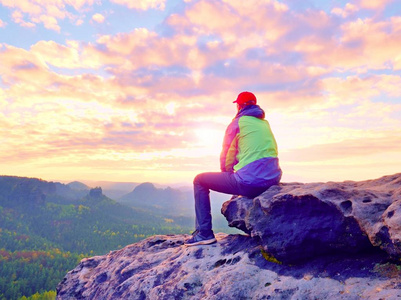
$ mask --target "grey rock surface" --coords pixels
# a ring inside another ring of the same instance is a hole
[[[220,233],[216,235],[218,242],[211,245],[195,247],[184,247],[183,242],[190,237],[186,235],[166,236],[155,236],[106,255],[85,259],[73,270],[69,272],[57,288],[57,299],[203,299],[396,299],[401,297],[401,273],[397,265],[387,262],[383,252],[378,252],[360,255],[335,255],[317,258],[296,266],[280,264],[271,261],[254,238],[244,235],[228,235]]]
[[[401,256],[401,173],[377,179],[357,182],[352,181],[320,183],[286,183],[274,186],[258,197],[251,199],[239,196],[228,201],[223,204],[222,211],[228,221],[230,226],[238,228],[258,239],[268,253],[280,261],[292,263],[318,256],[340,252],[357,253],[378,247],[387,252],[393,258],[398,260]]]

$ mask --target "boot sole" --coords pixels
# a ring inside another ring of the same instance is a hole
[[[216,238],[214,238],[212,239],[200,241],[194,243],[186,244],[188,243],[183,244],[188,247],[200,245],[206,245],[211,244],[217,242]]]

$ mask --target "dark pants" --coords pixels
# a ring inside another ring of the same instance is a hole
[[[210,235],[212,233],[212,222],[210,198],[210,190],[211,190],[227,194],[247,196],[245,197],[253,198],[259,195],[265,191],[271,186],[279,183],[280,178],[271,180],[264,185],[259,187],[245,185],[238,182],[232,172],[209,172],[205,173],[202,173],[196,176],[194,180],[194,191],[195,205],[196,221],[195,225],[197,230],[198,230],[204,235]]]

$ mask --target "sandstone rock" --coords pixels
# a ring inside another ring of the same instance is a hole
[[[150,299],[313,299],[395,299],[401,296],[401,287],[400,272],[397,266],[386,262],[382,252],[365,255],[351,255],[347,256],[335,255],[328,257],[314,259],[296,266],[282,265],[274,262],[263,252],[255,239],[245,235],[235,235],[217,234],[217,243],[211,245],[196,247],[185,247],[183,244],[188,235],[164,236],[155,236],[106,255],[85,259],[73,270],[69,272],[57,288],[57,299]]]
[[[222,212],[228,221],[230,226],[238,228],[258,239],[266,251],[279,260],[292,263],[308,258],[340,252],[354,253],[371,250],[375,247],[379,247],[395,259],[401,259],[401,173],[373,180],[356,182],[352,181],[304,184],[300,183],[286,183],[274,186],[254,200],[239,196],[223,203]]]

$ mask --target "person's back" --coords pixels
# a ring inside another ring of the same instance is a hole
[[[195,231],[192,237],[184,245],[189,246],[201,245],[216,242],[212,228],[211,208],[209,195],[211,190],[228,194],[241,195],[249,197],[257,197],[271,186],[279,183],[282,172],[279,166],[277,144],[268,122],[264,119],[265,113],[256,103],[256,98],[251,92],[242,92],[233,103],[237,103],[237,114],[227,128],[223,143],[223,148],[220,157],[221,172],[208,172],[197,175],[194,180],[194,193],[196,218]]]
[[[271,180],[275,180],[277,177],[281,177],[281,170],[278,163],[278,155],[277,144],[268,122],[264,119],[265,115],[264,111],[257,105],[247,105],[238,111],[236,116],[227,128],[220,160],[221,168],[222,172],[235,172],[235,176],[242,184],[253,186],[271,186]]]
[[[253,161],[267,157],[277,157],[277,144],[271,131],[270,126],[266,120],[248,116],[242,116],[239,121],[239,125],[240,129],[238,143],[238,159],[239,163],[233,167],[235,171],[237,171],[246,165],[253,162]]]

